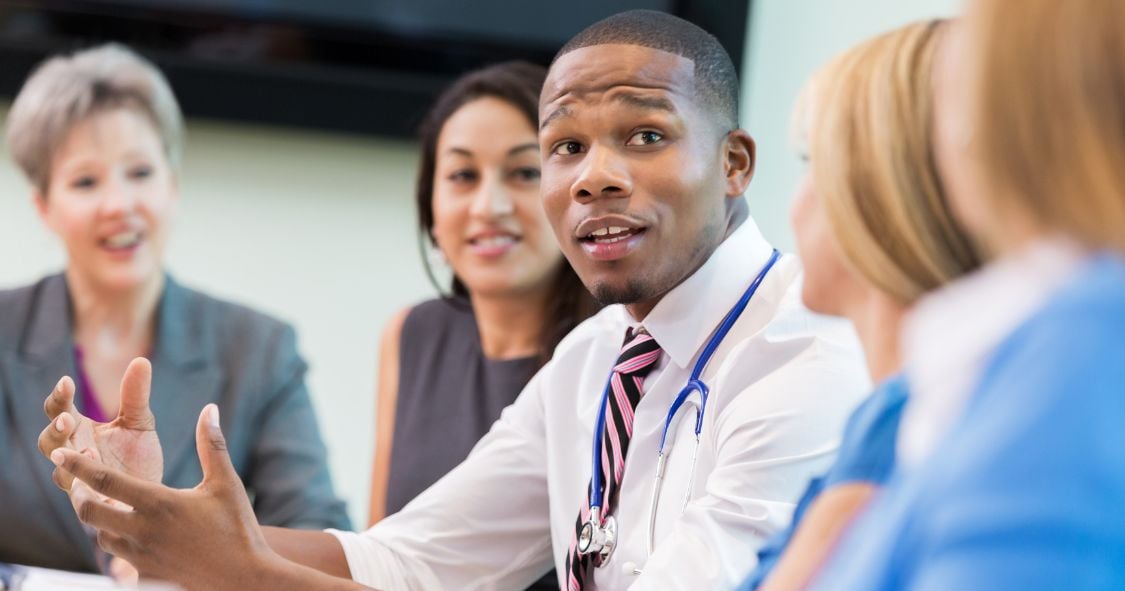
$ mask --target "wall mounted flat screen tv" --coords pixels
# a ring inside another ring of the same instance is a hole
[[[750,0],[65,0],[0,0],[0,97],[11,99],[35,64],[49,55],[111,41],[126,43],[157,63],[167,74],[187,116],[403,137],[411,136],[425,111],[439,91],[464,71],[502,60],[525,59],[546,65],[566,40],[592,22],[624,10],[642,8],[669,12],[693,21],[717,36],[740,66]]]

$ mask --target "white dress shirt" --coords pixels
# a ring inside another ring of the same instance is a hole
[[[908,470],[920,465],[959,419],[993,352],[1014,330],[1042,307],[1057,290],[1067,284],[1080,267],[1084,256],[1078,245],[1062,238],[1050,238],[1037,241],[1006,258],[997,261],[923,298],[905,320],[903,336],[904,366],[911,394],[905,407],[897,441],[897,460],[900,467]]]
[[[655,530],[655,551],[647,555],[647,532],[656,456],[667,410],[684,384],[709,337],[766,263],[773,250],[750,219],[725,240],[701,268],[664,297],[641,323],[664,349],[658,371],[645,379],[645,393],[637,408],[616,510],[620,541],[610,560],[594,571],[592,589],[730,589],[754,567],[756,549],[789,519],[794,502],[811,477],[824,471],[832,461],[844,421],[869,386],[859,346],[849,323],[810,314],[800,303],[800,263],[789,255],[779,259],[702,374],[711,388],[688,508],[681,514],[691,461],[694,419],[681,420],[669,459]],[[354,580],[383,590],[522,589],[553,565],[562,577],[578,511],[585,502],[592,466],[593,432],[605,382],[633,319],[622,305],[613,305],[582,324],[558,345],[553,358],[529,383],[463,463],[401,510],[363,533],[333,532],[342,544]]]

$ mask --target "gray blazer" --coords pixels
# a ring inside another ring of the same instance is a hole
[[[232,461],[247,488],[261,524],[303,528],[350,528],[344,504],[333,492],[324,448],[304,382],[306,366],[296,351],[295,333],[290,326],[244,307],[221,301],[178,285],[169,276],[159,305],[152,358],[153,380],[151,403],[164,451],[164,484],[182,489],[196,486],[203,477],[194,445],[194,428],[201,408],[209,402],[217,402]],[[37,451],[37,436],[46,423],[42,402],[62,375],[76,375],[69,295],[64,276],[55,274],[25,288],[0,292],[0,561],[74,570],[96,571],[94,546],[64,495],[49,479],[54,466]]]

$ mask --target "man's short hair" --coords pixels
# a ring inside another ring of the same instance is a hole
[[[737,73],[729,54],[715,37],[698,26],[676,16],[652,10],[631,10],[608,17],[588,27],[565,44],[555,56],[554,61],[574,50],[603,44],[622,44],[642,46],[679,55],[693,62],[697,94],[729,130],[738,127],[738,112],[739,86]]]

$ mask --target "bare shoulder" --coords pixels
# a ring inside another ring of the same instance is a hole
[[[405,307],[392,315],[388,320],[384,326],[380,338],[380,358],[385,361],[397,357],[404,325],[408,316],[413,308],[411,307]]]

